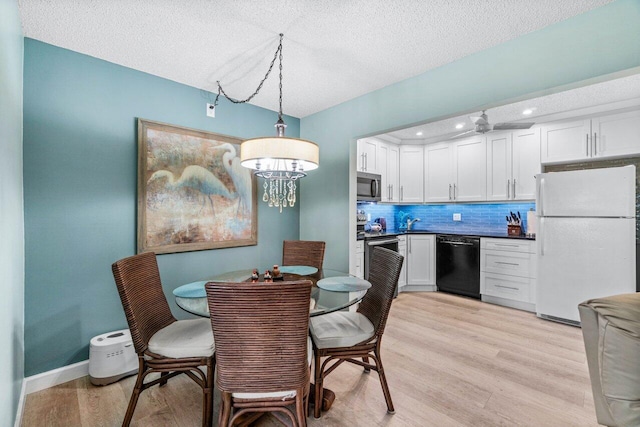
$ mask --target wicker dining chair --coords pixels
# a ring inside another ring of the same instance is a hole
[[[365,367],[365,373],[375,369],[378,373],[389,413],[395,413],[380,354],[381,342],[383,334],[404,258],[396,252],[378,247],[374,249],[370,270],[369,281],[372,285],[365,295],[356,312],[335,312],[312,318],[310,322],[310,332],[312,337],[315,362],[314,376],[315,386],[314,418],[320,418],[324,378],[345,361]],[[330,361],[336,362],[329,366]],[[368,363],[370,358],[374,363]]]
[[[216,343],[217,376],[216,383],[221,395],[219,414],[219,426],[228,426],[252,413],[278,412],[283,413],[291,420],[293,426],[306,426],[306,413],[308,398],[312,348],[308,335],[309,315],[309,301],[312,281],[307,280],[271,283],[221,283],[211,282],[205,285],[211,317],[211,325]],[[290,405],[295,405],[295,410],[290,409]]]
[[[284,240],[283,245],[283,252],[282,265],[287,266],[301,265],[314,267],[318,269],[318,272],[312,277],[320,278],[321,271],[323,266],[324,257],[326,242],[320,241]]]
[[[212,422],[213,404],[213,381],[215,364],[213,336],[209,320],[205,319],[177,320],[173,317],[162,288],[155,253],[148,252],[126,258],[113,263],[112,269],[138,358],[139,365],[137,377],[122,426],[130,425],[140,393],[144,390],[156,384],[165,385],[170,378],[183,373],[196,382],[203,390],[203,403],[202,426],[210,426]],[[161,373],[160,378],[144,383],[146,376],[152,373]],[[206,366],[206,373],[201,370],[200,366]]]

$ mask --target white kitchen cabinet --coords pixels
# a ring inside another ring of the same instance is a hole
[[[423,157],[424,147],[421,145],[402,145],[400,148],[400,167],[399,180],[400,187],[399,198],[399,202],[410,203],[423,203],[424,179],[423,173],[424,169]]]
[[[398,253],[404,257],[404,261],[401,269],[400,276],[398,282],[398,286],[399,292],[402,292],[407,283],[407,241],[406,236],[398,236],[399,243],[398,244]]]
[[[540,152],[540,128],[490,134],[487,138],[487,200],[535,200],[535,175],[541,173]]]
[[[449,142],[426,145],[424,150],[425,178],[424,186],[425,190],[425,202],[447,202],[452,201],[452,186],[453,164],[452,160],[453,144]]]
[[[557,163],[605,158],[612,158],[640,154],[640,109],[628,112],[620,113],[589,118],[581,120],[557,122],[543,126],[541,154],[542,163]]]
[[[407,286],[418,285],[433,285],[435,289],[435,235],[419,234],[409,234],[407,237],[407,256],[406,260],[407,268]]]
[[[453,200],[458,201],[482,201],[486,200],[486,138],[483,134],[455,142],[454,160]]]
[[[377,164],[377,154],[379,141],[371,138],[365,138],[357,141],[357,171],[372,173],[378,173]]]
[[[425,201],[430,202],[471,201],[486,201],[486,139],[483,134],[453,142],[445,142],[425,146]]]
[[[593,136],[593,157],[617,157],[631,155],[640,154],[640,110],[592,118],[591,129]]]
[[[360,278],[364,280],[364,240],[360,240],[356,242],[355,266],[355,275]]]
[[[381,142],[378,146],[377,156],[376,157],[378,169],[378,173],[380,173],[382,178],[381,183],[381,202],[398,202],[400,190],[399,181],[399,146],[394,144]]]
[[[514,239],[481,238],[481,258],[480,291],[482,300],[488,302],[525,310],[535,312],[536,263],[535,246],[535,241]]]

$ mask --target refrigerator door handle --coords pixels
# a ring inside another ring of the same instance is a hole
[[[540,217],[539,220],[539,232],[536,238],[539,239],[540,245],[540,256],[544,256],[544,217]]]
[[[539,206],[538,206],[540,214],[539,215],[540,217],[544,216],[544,202],[543,204],[544,198],[544,179],[542,176],[539,181],[538,196],[538,202]]]

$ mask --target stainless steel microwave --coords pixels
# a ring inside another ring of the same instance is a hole
[[[381,201],[381,175],[361,172],[357,172],[357,201]]]

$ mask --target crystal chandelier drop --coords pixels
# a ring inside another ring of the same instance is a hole
[[[280,34],[280,42],[268,71],[256,90],[247,100],[235,100],[226,95],[218,81],[218,93],[214,105],[217,105],[218,98],[221,94],[234,103],[241,103],[250,101],[259,91],[270,73],[277,58],[279,58],[280,79],[279,90],[279,110],[278,119],[275,125],[277,136],[263,137],[246,140],[241,144],[241,165],[254,170],[253,174],[264,179],[262,200],[267,203],[269,207],[277,207],[281,214],[284,207],[295,207],[296,197],[297,180],[306,176],[307,172],[316,169],[319,163],[319,148],[315,143],[301,139],[285,137],[285,131],[286,125],[282,117],[282,44],[283,34]]]

